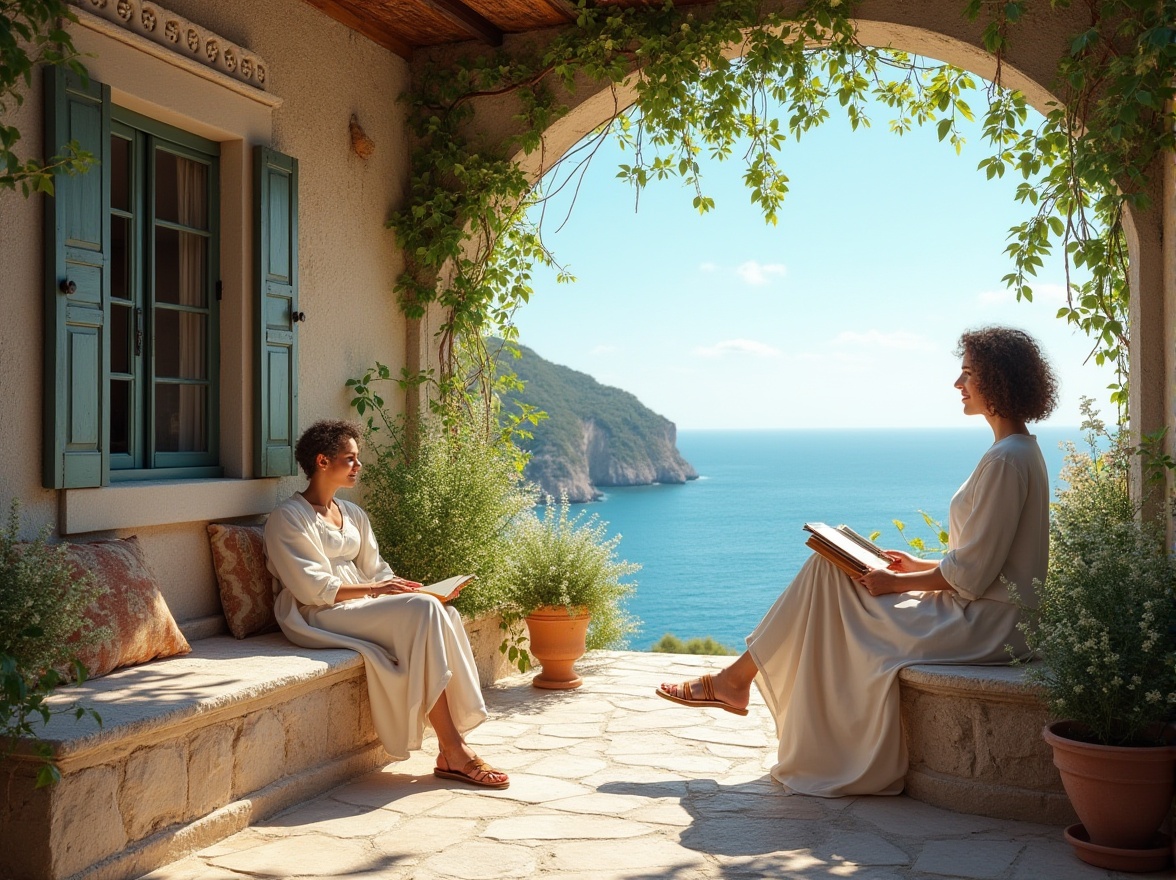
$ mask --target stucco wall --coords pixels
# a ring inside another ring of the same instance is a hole
[[[318,418],[351,416],[343,382],[377,359],[398,369],[404,361],[405,328],[391,289],[403,263],[384,222],[401,199],[408,180],[408,149],[403,108],[395,101],[409,81],[405,62],[299,0],[173,0],[164,7],[262,56],[268,64],[268,92],[282,100],[276,109],[251,104],[235,116],[231,94],[221,103],[205,83],[86,28],[75,28],[78,40],[97,55],[86,62],[95,77],[115,86],[115,101],[222,142],[222,276],[226,285],[221,310],[221,461],[229,478],[252,476],[252,298],[250,265],[252,145],[263,142],[300,160],[300,308],[308,317],[299,327],[300,422],[304,426]],[[9,463],[0,473],[0,505],[17,496],[24,504],[26,536],[45,524],[67,521],[64,494],[40,488],[43,198],[0,192],[0,369],[2,373],[0,447]],[[184,493],[143,487],[138,503],[143,518],[127,520],[126,493],[119,498],[125,527],[68,535],[70,540],[139,534],[175,616],[182,622],[220,613],[203,521],[146,526],[142,523],[183,518]],[[14,118],[23,135],[21,151],[35,156],[41,151],[41,92],[39,78]],[[354,112],[376,144],[374,156],[364,161],[351,152],[347,121]],[[259,497],[283,498],[304,484],[294,478],[264,482]],[[103,494],[89,499],[88,509],[103,510]]]

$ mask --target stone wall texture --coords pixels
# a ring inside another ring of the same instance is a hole
[[[902,717],[910,761],[905,790],[910,796],[936,805],[986,816],[1063,824],[1076,821],[1048,746],[1040,736],[1048,715],[1035,689],[1023,682],[1023,670],[1006,667],[978,667],[922,666],[903,672],[900,691]]]
[[[133,852],[156,837],[167,838],[208,816],[270,788],[292,783],[324,767],[373,750],[378,754],[373,764],[387,758],[377,746],[362,669],[356,669],[352,677],[278,703],[190,729],[179,735],[153,742],[149,734],[127,743],[101,764],[76,768],[64,763],[62,781],[51,789],[33,789],[34,777],[26,771],[10,772],[12,794],[0,819],[0,839],[6,841],[0,859],[0,876],[42,880],[60,880],[99,865],[100,876],[137,876],[140,866]]]

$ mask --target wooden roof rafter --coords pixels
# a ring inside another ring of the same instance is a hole
[[[414,46],[389,29],[382,26],[377,20],[359,15],[334,0],[306,0],[306,2],[358,33],[385,48],[406,59],[411,58]]]
[[[417,0],[421,5],[427,7],[464,31],[472,38],[496,47],[502,45],[503,33],[500,29],[461,0]]]
[[[310,4],[349,28],[406,59],[410,59],[415,50],[475,41],[493,47],[501,46],[507,36],[566,26],[576,21],[580,13],[579,0],[305,0]],[[624,7],[628,6],[656,4],[662,0],[593,0],[592,5]],[[674,0],[677,6],[694,6],[707,0]]]
[[[579,14],[579,10],[573,0],[542,0],[543,3],[555,11],[562,14],[571,21],[576,20]]]

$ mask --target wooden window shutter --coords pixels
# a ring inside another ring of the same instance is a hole
[[[109,462],[106,396],[108,386],[109,344],[108,336],[110,237],[109,213],[110,179],[110,88],[92,79],[85,83],[73,73],[53,66],[46,68],[45,95],[45,153],[51,155],[73,140],[98,161],[85,175],[61,175],[54,179],[55,194],[47,200],[45,215],[45,251],[43,415],[43,485],[47,488],[97,487],[108,482]]]
[[[255,211],[254,254],[257,326],[255,372],[255,475],[259,477],[295,475],[298,470],[293,456],[298,424],[298,346],[296,326],[301,316],[298,310],[298,175],[297,160],[265,147],[256,147],[254,154],[254,197]]]

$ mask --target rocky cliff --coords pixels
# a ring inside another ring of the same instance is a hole
[[[588,375],[545,360],[529,349],[521,346],[522,358],[515,360],[507,358],[503,362],[525,382],[525,391],[512,396],[549,414],[534,430],[534,438],[521,444],[532,454],[525,476],[540,486],[544,493],[556,497],[565,492],[571,501],[591,501],[600,497],[599,487],[678,483],[697,478],[697,473],[676,449],[676,428],[673,423],[644,406],[633,394],[600,383]]]

